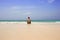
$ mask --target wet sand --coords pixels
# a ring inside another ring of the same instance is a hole
[[[0,23],[0,40],[60,40],[60,23],[51,23],[47,22],[49,23],[39,22],[40,23],[36,22],[32,22],[32,24],[27,24],[24,22],[17,23],[19,22],[15,23],[6,23],[2,22],[4,23]]]

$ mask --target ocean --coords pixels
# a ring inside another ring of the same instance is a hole
[[[60,20],[30,20],[33,22],[60,22]],[[0,20],[0,22],[26,22],[26,20]]]

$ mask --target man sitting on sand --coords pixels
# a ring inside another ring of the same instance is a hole
[[[28,17],[27,22],[27,24],[31,24],[31,20],[30,17]]]

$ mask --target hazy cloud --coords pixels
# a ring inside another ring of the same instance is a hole
[[[48,3],[52,3],[56,0],[48,0]]]
[[[49,3],[53,3],[55,0],[40,0],[40,3],[45,3],[47,1]]]
[[[34,10],[32,9],[36,7],[33,6],[13,6],[9,7],[1,8],[3,9],[0,13],[12,14],[18,14],[29,15],[31,14],[31,10]],[[1,9],[0,8],[0,10],[1,10]]]

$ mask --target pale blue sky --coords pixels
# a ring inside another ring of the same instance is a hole
[[[30,16],[32,20],[60,20],[60,0],[0,0],[0,20],[24,20],[29,16]]]

